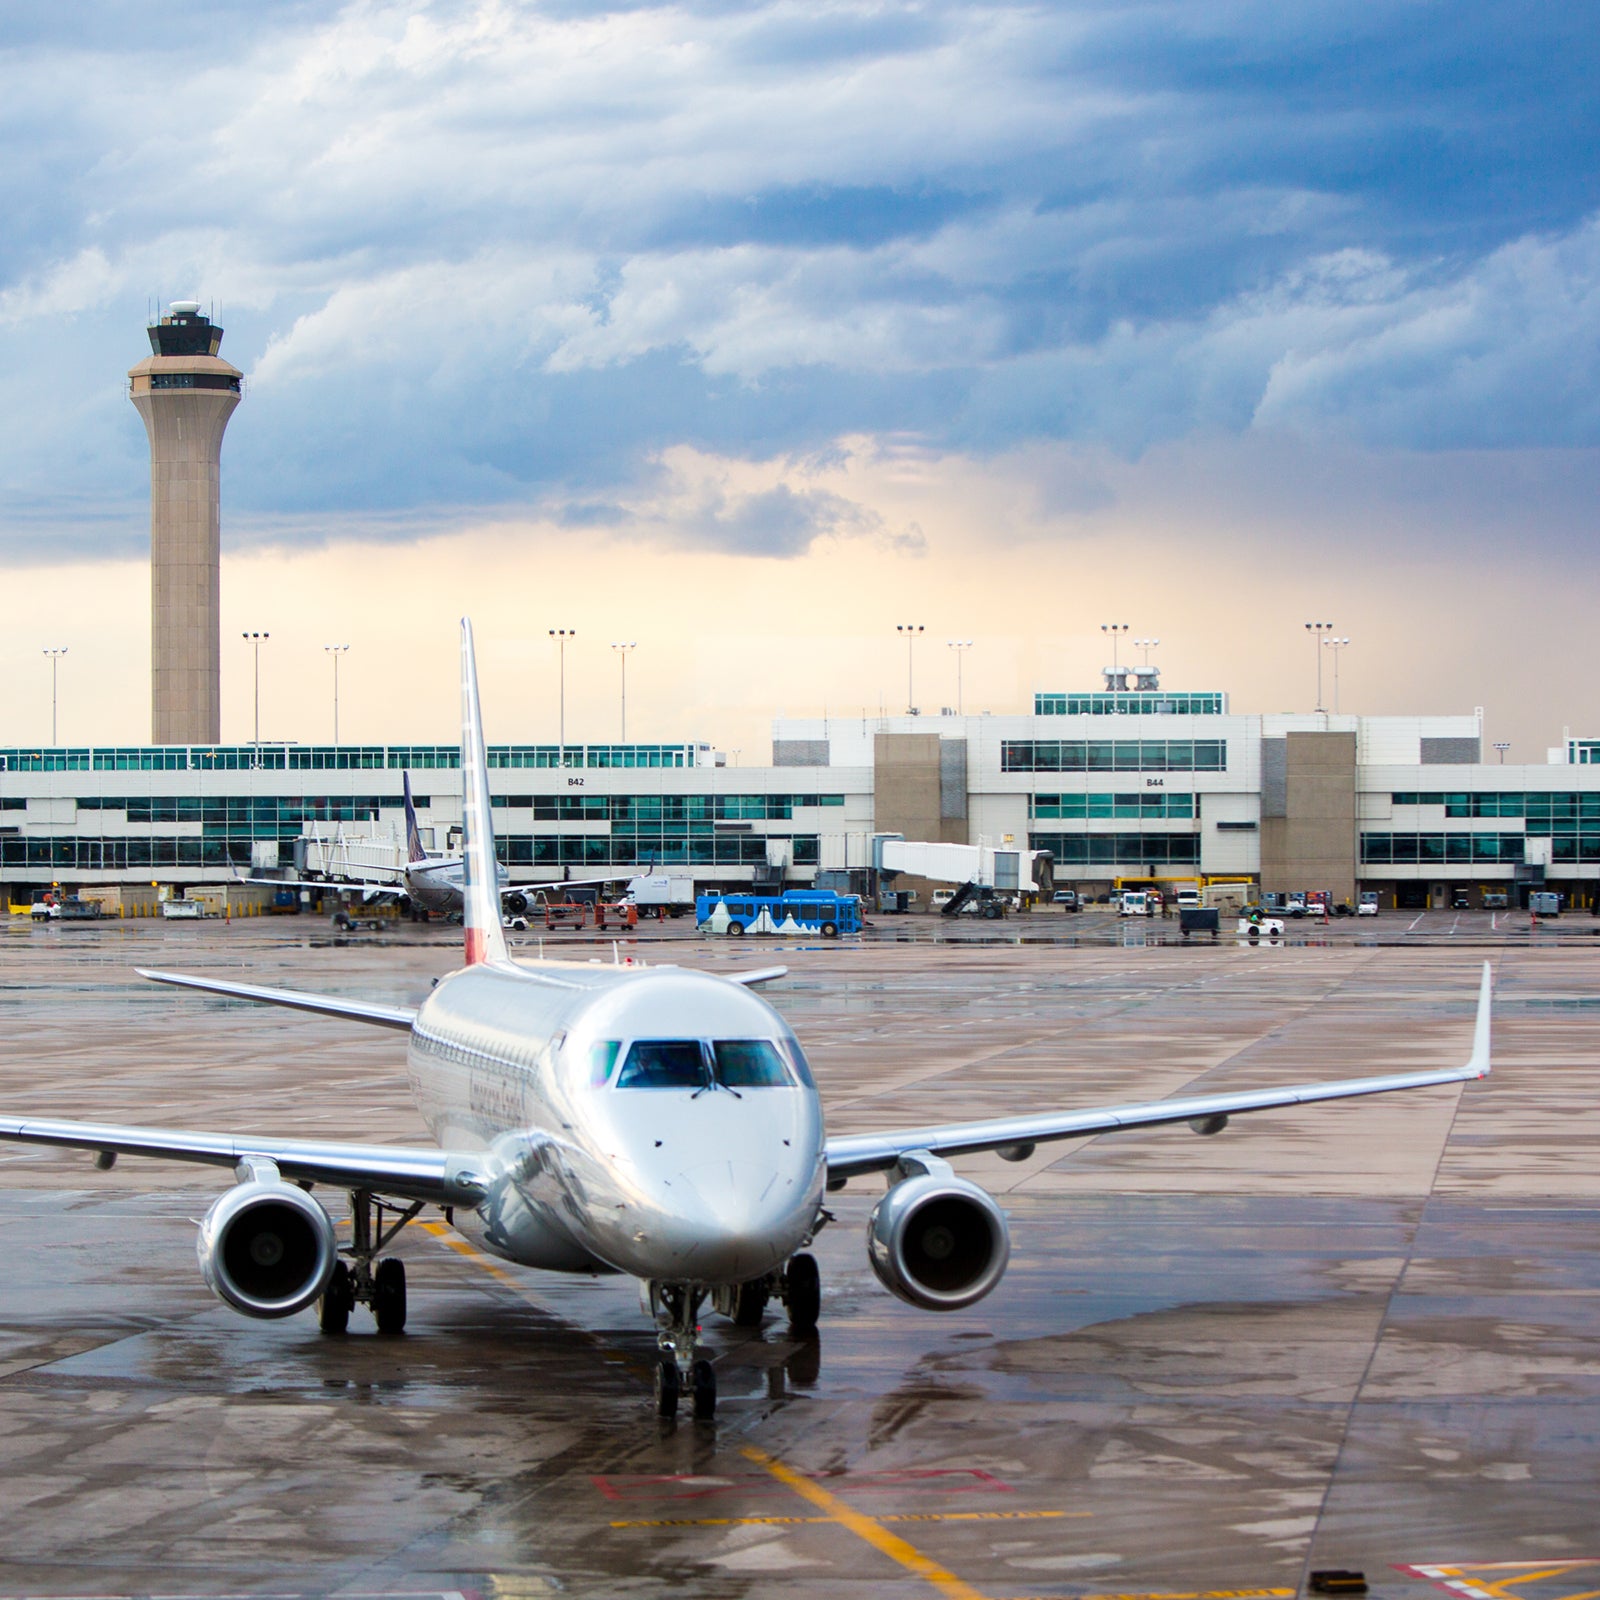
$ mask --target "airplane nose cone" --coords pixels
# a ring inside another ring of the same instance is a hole
[[[810,1218],[806,1214],[807,1189],[797,1175],[753,1163],[723,1160],[698,1165],[683,1172],[673,1185],[679,1196],[683,1275],[707,1282],[736,1282],[756,1277],[775,1268],[797,1249]]]

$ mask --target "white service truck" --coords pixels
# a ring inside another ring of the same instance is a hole
[[[647,874],[634,877],[628,883],[628,898],[642,912],[650,911],[662,915],[677,916],[695,912],[695,884],[692,876],[675,874]]]

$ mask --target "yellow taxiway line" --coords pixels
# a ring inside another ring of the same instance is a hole
[[[780,1482],[825,1514],[825,1520],[835,1522],[951,1600],[985,1600],[981,1593],[882,1525],[882,1521],[857,1511],[815,1481],[785,1464],[781,1460],[754,1446],[744,1446],[741,1454],[758,1464]]]

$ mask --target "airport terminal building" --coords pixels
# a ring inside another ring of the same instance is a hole
[[[1483,761],[1481,713],[1443,717],[1231,713],[1226,694],[1164,692],[1151,677],[1145,688],[1036,693],[1031,713],[777,720],[770,767],[730,766],[706,743],[490,747],[499,856],[519,883],[628,874],[649,866],[690,871],[702,885],[743,885],[783,867],[788,883],[810,883],[819,870],[870,866],[873,834],[1050,850],[1059,883],[1100,890],[1122,880],[1249,879],[1266,892],[1326,888],[1340,901],[1374,888],[1388,905],[1421,906],[1545,886],[1586,907],[1600,888],[1600,741],[1570,739],[1539,766]],[[333,844],[378,841],[397,853],[404,835],[402,779],[409,772],[426,839],[447,850],[460,823],[460,756],[454,745],[310,746],[275,744],[0,748],[0,877],[16,905],[45,887],[215,883],[254,869],[305,867],[308,842],[320,842],[324,868]]]

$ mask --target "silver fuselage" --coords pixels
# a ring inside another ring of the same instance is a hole
[[[410,862],[402,872],[406,891],[415,905],[433,915],[459,915],[463,909],[463,863],[459,857]],[[496,866],[497,882],[502,886],[510,880],[505,867]]]
[[[617,1270],[648,1280],[712,1285],[753,1280],[778,1267],[802,1245],[816,1223],[826,1174],[819,1098],[810,1083],[745,1089],[621,1088],[596,1080],[595,1046],[617,1042],[622,1056],[634,1039],[770,1040],[804,1064],[792,1032],[772,1007],[740,985],[677,969],[624,973],[598,966],[552,964],[534,969],[474,965],[441,980],[421,1008],[409,1038],[408,1063],[414,1094],[436,1140],[446,1149],[482,1152],[487,1196],[472,1219],[457,1210],[456,1221],[495,1253],[525,1265],[567,1271]]]

